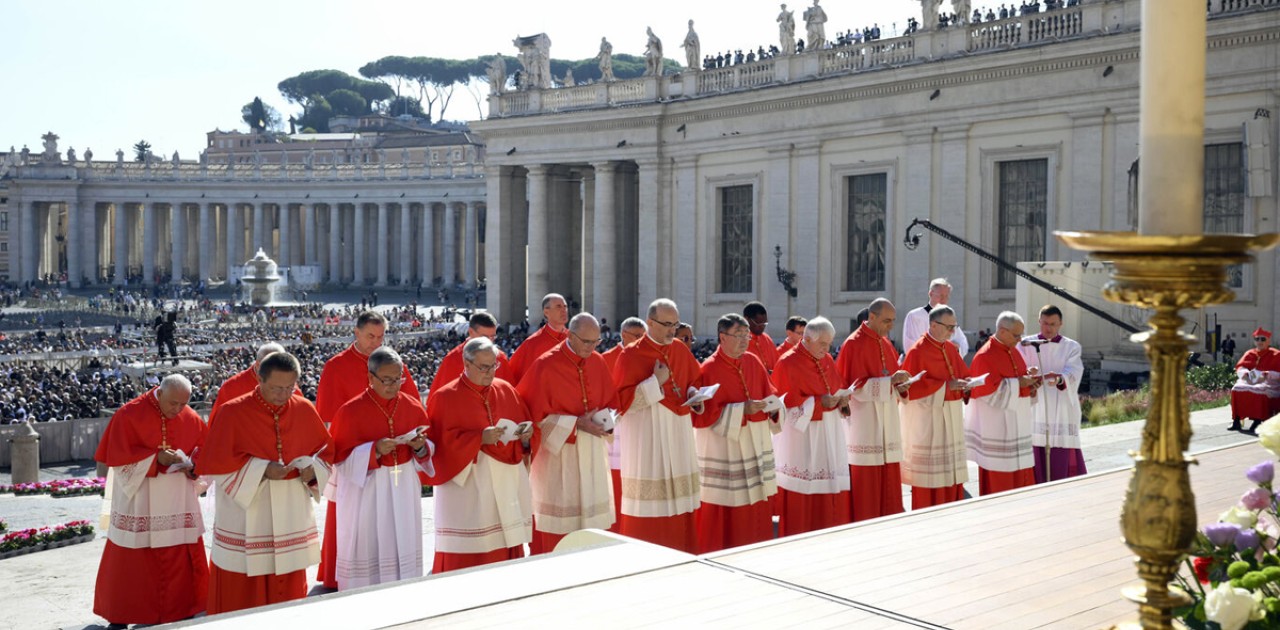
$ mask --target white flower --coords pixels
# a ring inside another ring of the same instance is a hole
[[[1221,514],[1218,521],[1224,522],[1233,523],[1244,528],[1252,528],[1256,525],[1257,519],[1256,513],[1242,506],[1236,505]]]
[[[1254,611],[1257,601],[1249,590],[1242,588],[1235,588],[1224,582],[1208,593],[1205,599],[1205,612],[1208,620],[1218,623],[1223,630],[1239,630],[1255,615]]]
[[[1278,457],[1280,457],[1280,422],[1277,422],[1268,420],[1262,424],[1258,431],[1260,443],[1263,447],[1270,451]]]

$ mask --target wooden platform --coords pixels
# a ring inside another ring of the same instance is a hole
[[[295,626],[362,628],[654,627],[953,628],[961,629],[1102,628],[1136,617],[1136,608],[1119,595],[1121,587],[1137,582],[1130,554],[1123,544],[1117,520],[1130,472],[1119,470],[775,541],[699,557],[637,542],[612,542],[592,548],[528,559],[490,568],[433,576],[399,584],[313,598],[301,602],[203,620],[203,625],[226,628]],[[1200,454],[1192,473],[1201,524],[1232,505],[1249,486],[1243,471],[1269,456],[1259,445],[1252,443]]]

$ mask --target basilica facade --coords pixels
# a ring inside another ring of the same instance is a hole
[[[1016,277],[949,242],[927,233],[916,251],[903,247],[903,232],[914,218],[925,219],[1013,263],[1084,259],[1052,237],[1055,230],[1130,230],[1136,226],[1140,12],[1139,0],[1085,0],[1050,11],[939,28],[935,19],[908,36],[836,45],[714,69],[688,69],[680,74],[493,95],[488,119],[472,124],[486,142],[488,306],[503,320],[538,311],[538,302],[547,290],[574,296],[589,311],[614,321],[640,312],[654,297],[672,297],[698,331],[713,330],[716,318],[758,298],[768,307],[778,336],[786,314],[826,315],[841,326],[873,298],[886,295],[903,309],[925,303],[929,279],[945,275],[955,288],[951,298],[966,329],[992,328],[998,312],[1014,307]],[[1204,229],[1209,232],[1266,232],[1276,230],[1275,129],[1270,120],[1280,94],[1280,2],[1273,0],[1214,0],[1209,3]],[[1236,302],[1215,310],[1227,328],[1275,324],[1277,256],[1270,252],[1235,272]]]

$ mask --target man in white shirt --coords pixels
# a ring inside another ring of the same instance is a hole
[[[903,331],[902,346],[904,351],[910,349],[929,329],[929,312],[934,308],[940,305],[947,305],[952,288],[946,278],[937,278],[931,281],[929,289],[929,304],[913,309],[907,313],[903,323]],[[958,325],[953,331],[951,340],[958,348],[961,357],[967,356],[969,349],[967,337]]]
[[[1035,478],[1037,483],[1082,475],[1087,472],[1080,447],[1081,408],[1078,392],[1083,373],[1082,349],[1079,343],[1061,335],[1062,313],[1058,307],[1049,304],[1039,311],[1040,334],[1023,338],[1019,347],[1028,367],[1038,367],[1044,379],[1038,395],[1032,402],[1032,441],[1035,464]]]

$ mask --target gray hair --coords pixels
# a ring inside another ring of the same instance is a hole
[[[284,352],[285,350],[282,344],[275,342],[269,342],[260,346],[256,353],[255,362],[259,362],[271,354],[277,352]]]
[[[628,317],[622,321],[619,330],[622,331],[631,331],[638,328],[641,333],[647,331],[647,325],[644,321],[637,317]]]
[[[881,313],[886,307],[893,308],[893,304],[886,298],[877,298],[871,302],[867,308],[869,313],[873,315],[880,315]]]
[[[598,320],[591,314],[584,311],[573,316],[570,320],[567,327],[571,332],[578,333],[582,326],[589,324],[599,326]]]
[[[668,308],[678,312],[678,308],[676,304],[673,300],[666,298],[660,298],[653,301],[649,306],[647,312],[647,317],[650,319],[655,319],[657,312],[663,308]]]
[[[468,340],[463,347],[463,358],[467,361],[473,361],[477,354],[483,352],[493,352],[496,356],[496,345],[486,337],[481,336]]]
[[[749,327],[748,321],[741,315],[737,313],[728,313],[720,317],[717,323],[717,333],[726,334],[732,329],[737,326]]]
[[[941,305],[933,308],[929,313],[929,319],[930,323],[939,322],[944,316],[948,315],[955,316],[955,311],[950,307],[945,305]]]
[[[378,370],[387,365],[396,365],[403,369],[404,363],[400,354],[391,348],[384,346],[380,346],[371,353],[368,360],[368,369],[370,373],[376,373]]]
[[[951,288],[952,286],[949,282],[945,277],[939,277],[931,280],[929,287],[929,291],[932,292],[936,288],[940,287],[944,287]]]
[[[1026,325],[1023,319],[1018,313],[1011,311],[1004,311],[999,314],[997,318],[997,329],[1001,329],[1012,330],[1014,323]]]
[[[825,335],[830,335],[834,338],[835,332],[833,324],[825,317],[818,316],[809,320],[805,327],[804,338],[812,340],[816,340]]]
[[[189,379],[183,375],[178,373],[174,373],[166,376],[162,379],[158,386],[158,392],[168,392],[175,387],[189,394],[192,392],[192,385]]]
[[[543,310],[545,310],[550,307],[552,300],[557,298],[567,303],[565,299],[562,295],[555,293],[549,293],[542,298],[541,306]]]

